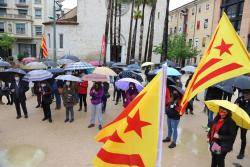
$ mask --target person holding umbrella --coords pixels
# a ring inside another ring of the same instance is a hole
[[[51,110],[50,106],[52,102],[52,89],[47,81],[42,81],[41,84],[41,90],[40,88],[41,92],[40,91],[41,95],[41,102],[44,114],[44,119],[43,117],[42,121],[48,120],[51,124],[52,123]]]
[[[82,102],[84,105],[84,111],[87,112],[87,95],[88,85],[88,81],[82,81],[84,82],[80,82],[77,84],[78,88],[78,94],[80,103],[79,104],[79,110],[77,111],[82,111]]]
[[[232,151],[235,135],[236,137],[236,124],[232,119],[231,117],[232,115],[231,111],[223,107],[220,107],[217,115],[212,122],[210,130],[207,135],[211,153],[212,157],[211,167],[224,167],[225,165],[225,158],[228,152]]]
[[[21,117],[21,111],[20,107],[21,105],[25,118],[28,118],[28,114],[26,104],[26,96],[25,94],[29,89],[28,83],[22,80],[22,78],[20,78],[20,75],[16,74],[15,73],[14,80],[11,84],[10,89],[13,96],[14,103],[16,108],[17,117],[15,118],[20,119]]]
[[[129,87],[128,89],[125,93],[125,98],[124,105],[122,106],[126,107],[130,104],[131,100],[132,102],[133,100],[139,93],[139,92],[136,87],[134,83],[132,82],[129,83]]]
[[[110,86],[108,82],[103,82],[103,86],[104,92],[102,99],[102,113],[105,113],[106,109],[106,106],[107,100],[110,96],[109,92],[109,88]]]
[[[64,122],[66,123],[68,122],[72,123],[74,120],[74,113],[73,106],[77,104],[77,100],[76,89],[74,87],[73,83],[69,81],[66,81],[64,88],[63,86],[62,95],[63,103],[66,109],[66,118]]]
[[[246,111],[246,112],[250,117],[250,90],[243,90],[242,93],[243,95],[236,100],[235,103],[239,105],[242,109]],[[240,127],[241,142],[241,146],[240,151],[237,157],[237,159],[243,159],[245,155],[246,142],[247,130],[247,129]],[[238,131],[238,128],[237,129]]]
[[[103,123],[102,112],[102,99],[104,92],[104,90],[102,86],[101,82],[95,82],[92,87],[90,91],[91,100],[92,108],[91,118],[90,125],[89,124],[88,128],[91,128],[95,126],[95,125],[96,113],[98,117],[99,126],[99,130],[103,129],[102,128]]]

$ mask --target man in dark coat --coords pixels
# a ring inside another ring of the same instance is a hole
[[[19,119],[21,118],[21,112],[20,105],[21,105],[25,118],[28,118],[28,116],[26,104],[26,97],[25,92],[27,92],[29,90],[28,83],[24,81],[21,80],[20,76],[16,75],[15,78],[15,79],[11,84],[10,89],[12,93],[14,102],[16,108],[17,116],[16,118]]]

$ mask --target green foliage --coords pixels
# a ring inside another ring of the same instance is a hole
[[[13,48],[12,47],[12,46],[15,40],[14,38],[9,35],[5,33],[3,33],[2,35],[1,33],[0,40],[0,48],[1,48],[6,51]]]
[[[28,55],[22,54],[19,53],[17,56],[18,61],[19,60],[23,60],[21,59],[28,57]]]
[[[140,10],[136,11],[134,11],[134,19],[141,19],[142,17],[142,11]]]
[[[167,58],[170,59],[174,59],[172,58],[179,59],[184,59],[191,58],[199,54],[199,50],[198,52],[195,47],[194,49],[190,44],[186,42],[185,37],[184,35],[177,35],[173,36],[170,36],[168,42],[168,49]],[[154,53],[157,54],[161,55],[162,53],[162,46],[161,44],[154,47]]]

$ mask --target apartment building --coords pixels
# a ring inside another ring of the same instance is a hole
[[[11,55],[15,58],[20,54],[33,57],[38,57],[40,52],[40,45],[42,36],[44,31],[43,24],[44,21],[48,21],[48,16],[52,16],[53,4],[53,0],[0,0],[0,33],[7,33],[11,35],[15,38],[15,42],[13,47],[11,51]]]
[[[186,40],[194,47],[199,51],[200,51],[200,54],[193,58],[189,60],[186,60],[186,64],[191,64],[198,63],[202,55],[210,40],[212,33],[212,29],[214,21],[213,22],[213,17],[215,2],[214,0],[195,0],[191,2],[171,11],[170,10],[169,19],[169,33],[170,35],[179,34],[183,34],[186,36]]]

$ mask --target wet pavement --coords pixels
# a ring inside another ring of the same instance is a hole
[[[55,105],[52,104],[53,123],[42,122],[43,113],[41,108],[36,109],[36,97],[29,94],[27,104],[29,115],[28,119],[21,118],[19,121],[15,119],[16,115],[14,106],[0,105],[0,167],[91,167],[93,159],[102,144],[95,142],[94,137],[98,131],[97,127],[90,129],[87,128],[90,120],[90,110],[86,113],[77,111],[78,106],[75,107],[75,121],[72,123],[64,123],[65,116],[65,112],[64,108],[58,111],[54,111]],[[203,111],[204,105],[200,102],[195,101],[195,115],[186,115],[180,120],[178,146],[174,149],[169,149],[167,144],[163,143],[163,152],[162,167],[205,167],[210,166],[211,157],[206,140],[206,133],[202,127],[207,121],[206,115]],[[238,135],[232,152],[227,155],[226,162],[226,167],[249,167],[250,161],[250,144],[247,145],[246,152],[246,156],[244,160],[237,160],[236,157],[240,147],[239,135]],[[121,103],[115,106],[113,100],[109,99],[107,107],[107,111],[104,115],[105,122],[109,122],[119,114],[122,108]],[[247,139],[250,140],[250,133],[248,133]],[[164,138],[166,134],[166,125],[164,131]]]

